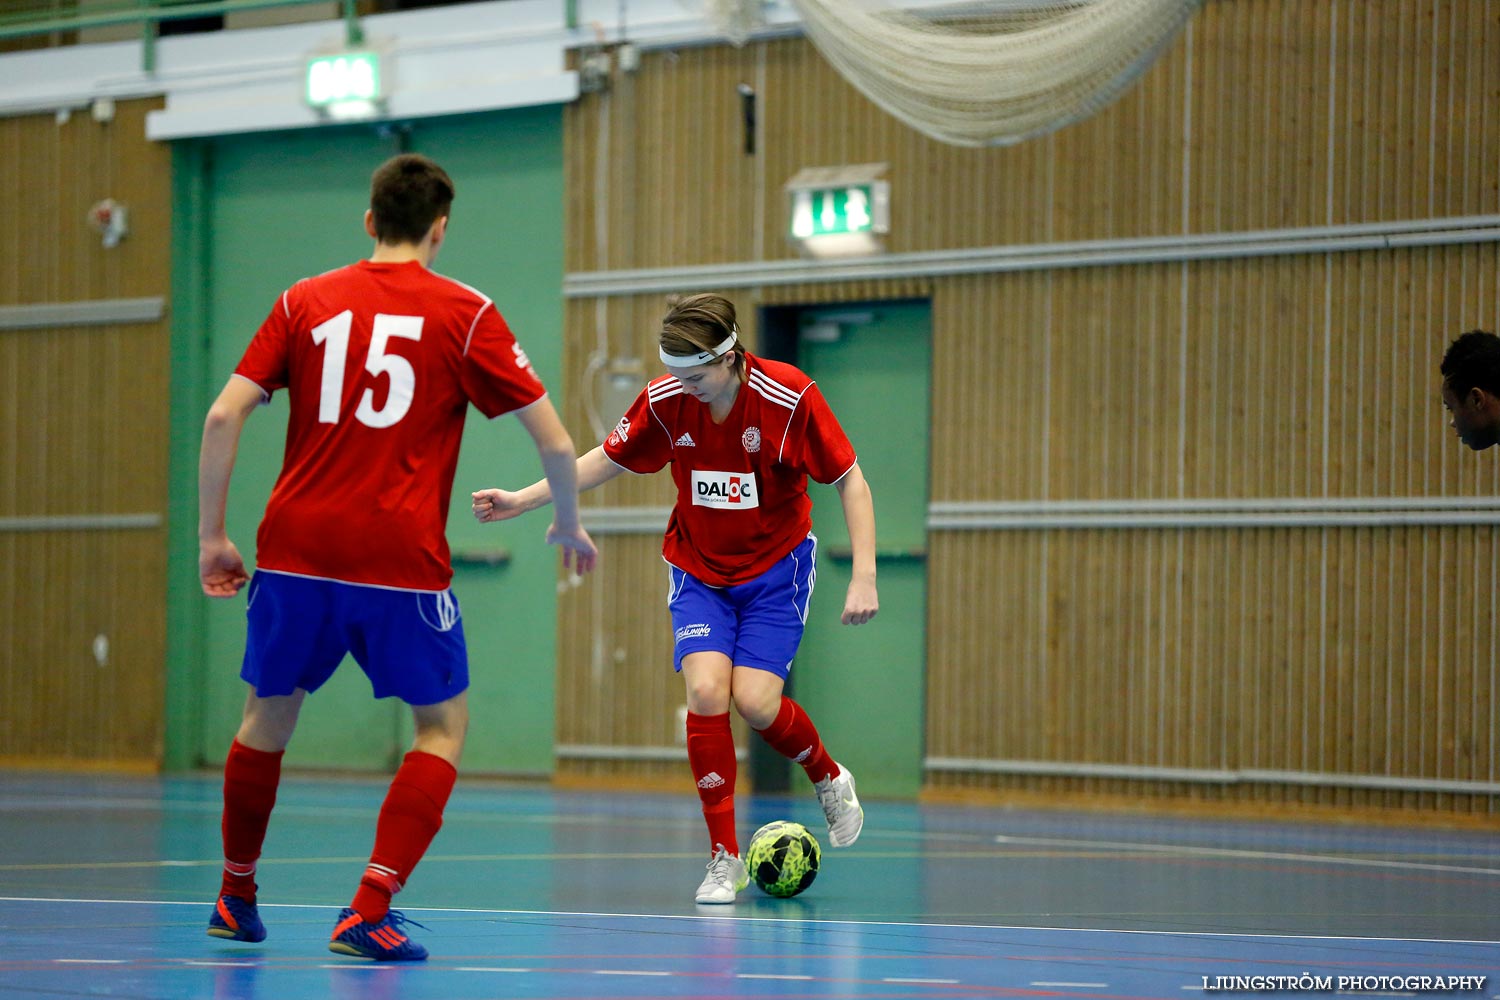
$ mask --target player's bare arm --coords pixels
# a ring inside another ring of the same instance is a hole
[[[543,399],[516,415],[537,446],[544,478],[522,491],[529,495],[505,499],[501,489],[501,503],[496,509],[495,496],[474,495],[474,515],[479,520],[501,520],[550,502],[557,508],[547,532],[547,543],[562,547],[562,565],[587,574],[598,560],[598,552],[579,519],[576,495],[603,482],[593,462],[573,458],[573,441],[550,403]],[[486,501],[489,508],[481,510]]]
[[[225,519],[229,484],[244,423],[264,398],[261,388],[243,378],[230,378],[206,416],[200,453],[199,496],[200,581],[205,595],[224,598],[233,597],[248,581],[249,577],[239,552],[227,535]]]
[[[853,555],[851,578],[841,619],[842,624],[862,625],[873,619],[879,610],[875,558],[875,522],[872,493],[857,462],[836,484],[843,510]]]
[[[578,503],[578,484],[574,445],[550,401],[544,398],[517,412],[518,418],[535,443],[544,471],[543,482],[554,501],[556,512],[554,519],[546,534],[547,544],[561,546],[564,566],[581,574],[592,570],[597,560],[597,549],[581,524]]]
[[[552,503],[552,494],[546,478],[518,491],[510,491],[494,488],[483,489],[472,493],[472,510],[477,520],[485,523],[510,519]],[[604,454],[603,447],[599,446],[579,457],[576,462],[575,470],[578,493],[587,492],[625,471]]]

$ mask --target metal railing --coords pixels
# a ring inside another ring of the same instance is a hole
[[[54,6],[0,16],[0,41],[120,25],[139,25],[141,29],[143,70],[152,73],[156,67],[156,47],[160,23],[191,18],[217,16],[248,10],[311,5],[329,0],[174,0],[135,0],[117,7],[85,9],[66,14],[58,12]],[[363,32],[358,17],[357,0],[337,0],[345,27],[346,44],[352,47],[363,43]]]

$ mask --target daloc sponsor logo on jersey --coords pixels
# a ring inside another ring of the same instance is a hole
[[[725,509],[749,509],[759,507],[758,492],[753,473],[743,472],[724,472],[693,470],[692,475],[693,505]]]

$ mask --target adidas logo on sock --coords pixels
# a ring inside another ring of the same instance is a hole
[[[686,432],[674,442],[677,447],[686,447],[695,446],[695,443],[690,434]]]
[[[716,788],[725,784],[725,780],[716,772],[711,771],[698,780],[697,784],[699,788],[704,789]]]

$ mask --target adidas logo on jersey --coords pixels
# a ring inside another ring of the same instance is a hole
[[[711,771],[696,782],[699,788],[708,789],[719,787],[725,784],[725,780],[716,772]]]
[[[680,447],[691,447],[696,445],[690,434],[686,432],[675,441],[675,446]]]

